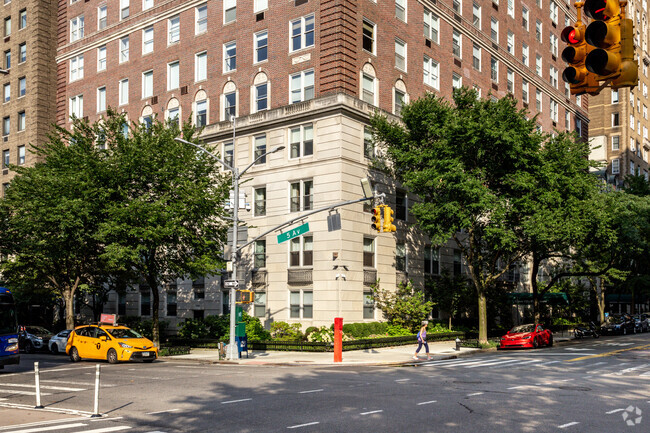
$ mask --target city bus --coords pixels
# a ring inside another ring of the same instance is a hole
[[[15,305],[11,292],[7,288],[0,287],[0,369],[4,368],[4,365],[18,364],[20,359],[19,355],[18,332],[18,328]]]

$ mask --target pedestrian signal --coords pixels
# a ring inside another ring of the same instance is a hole
[[[253,301],[254,296],[252,291],[248,290],[237,290],[236,295],[236,303],[242,304],[246,304],[254,302]]]

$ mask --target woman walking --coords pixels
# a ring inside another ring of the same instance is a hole
[[[418,346],[413,357],[414,360],[419,360],[418,354],[421,349],[423,345],[426,351],[427,359],[430,360],[431,358],[428,345],[426,341],[426,330],[428,325],[428,321],[424,320],[422,324],[421,328],[417,335],[418,342]]]

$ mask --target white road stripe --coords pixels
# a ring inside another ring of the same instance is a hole
[[[496,365],[500,364],[513,363],[519,363],[522,361],[518,360],[504,360],[502,361],[484,362],[480,364],[476,365],[474,365],[462,366],[465,368],[475,368],[479,367]]]
[[[145,413],[145,415],[151,415],[165,413],[171,412],[175,412],[181,409],[176,408],[175,409],[171,409],[158,411],[153,412]]]
[[[320,423],[318,422],[310,422],[312,423],[299,424],[301,425],[288,426],[287,429],[293,429],[307,426],[316,425]]]
[[[321,392],[325,389],[316,389],[312,390],[308,390],[299,392],[301,394],[312,393],[317,392]]]
[[[82,433],[105,433],[118,431],[125,430],[133,428],[129,426],[117,426],[115,427],[109,427],[97,429],[90,430],[86,430]]]
[[[451,364],[458,365],[476,362],[475,360],[469,359],[464,360],[460,359],[452,359],[450,360],[446,360],[427,362],[421,364],[421,365],[432,366],[438,366]]]
[[[25,395],[35,395],[35,392],[26,391],[14,390],[0,390],[0,394],[6,394]],[[46,393],[40,392],[41,396],[47,396],[52,394],[50,393]]]
[[[624,374],[630,372],[644,368],[648,366],[650,364],[642,364],[642,365],[635,367],[628,368],[623,370],[620,370],[612,374],[616,375],[620,375],[619,376]]]
[[[220,403],[222,404],[227,404],[241,402],[247,401],[251,401],[253,399],[251,398],[245,398],[247,399],[243,399],[228,401],[224,401]]]
[[[548,365],[558,363],[562,362],[561,361],[555,360],[553,361],[546,362],[544,363],[540,365]]]
[[[402,382],[409,381],[412,379],[406,378],[404,379],[398,379],[394,381],[396,382]]]
[[[517,386],[506,388],[509,390],[524,388],[530,386],[528,385],[519,385],[521,386]]]
[[[42,425],[61,423],[67,423],[73,421],[79,421],[78,417],[73,418],[68,418],[56,420],[50,420],[35,422],[21,424],[2,427],[0,427],[0,431],[4,432],[8,430],[19,428],[24,428],[37,426]]]
[[[41,385],[40,388],[44,389],[48,389],[62,391],[69,391],[73,392],[84,391],[87,389],[83,388],[76,388],[62,387],[45,385]],[[25,384],[2,384],[2,386],[11,387],[34,388],[35,388],[35,385]]]
[[[89,387],[93,387],[93,389],[95,385],[94,382],[90,383],[91,382],[74,382],[61,380],[47,379],[41,379],[40,382],[43,383],[56,383],[70,385],[77,385]],[[107,387],[113,387],[117,385],[113,384],[106,384],[102,382],[101,386],[102,388]]]
[[[36,433],[40,432],[56,430],[66,428],[73,428],[87,426],[87,424],[81,423],[71,423],[73,424],[68,424],[53,426],[46,427],[40,426],[41,427],[32,428],[17,430],[6,431],[5,433]]]
[[[435,403],[438,401],[435,400],[431,400],[433,401],[428,401],[417,403],[417,405],[423,405]]]
[[[579,424],[579,422],[572,422],[562,425],[558,426],[558,428],[562,429],[575,425]]]
[[[610,410],[612,411],[605,412],[605,414],[612,414],[620,412],[626,410],[623,408],[619,408],[621,409]]]
[[[542,362],[542,360],[534,359],[533,360],[525,361],[519,363],[515,365],[498,365],[490,368],[497,368],[512,367],[516,367],[521,365],[533,363],[537,363]]]
[[[477,393],[472,393],[467,395],[468,397],[471,396],[475,396],[485,394],[482,392],[475,392]]]
[[[384,411],[382,410],[374,410],[376,411],[363,412],[358,415],[367,415],[371,414],[380,413]]]

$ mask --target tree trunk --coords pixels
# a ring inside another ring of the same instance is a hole
[[[449,325],[448,327],[451,332],[452,328],[452,316],[450,313],[449,318]]]
[[[487,303],[485,291],[481,289],[478,292],[478,301],[479,335],[479,343],[483,344],[487,344]]]
[[[70,288],[64,290],[62,294],[65,306],[65,317],[66,329],[74,329],[75,325],[74,320],[74,306],[73,302],[74,298],[74,291]]]
[[[537,258],[535,254],[533,254],[530,279],[531,284],[531,288],[533,296],[533,311],[534,321],[535,325],[539,324],[540,320],[540,309],[539,294],[537,278],[540,262]]]
[[[152,326],[153,342],[155,347],[160,347],[159,319],[159,310],[160,296],[158,288],[158,281],[155,275],[148,275],[147,282],[151,289],[152,297]]]

